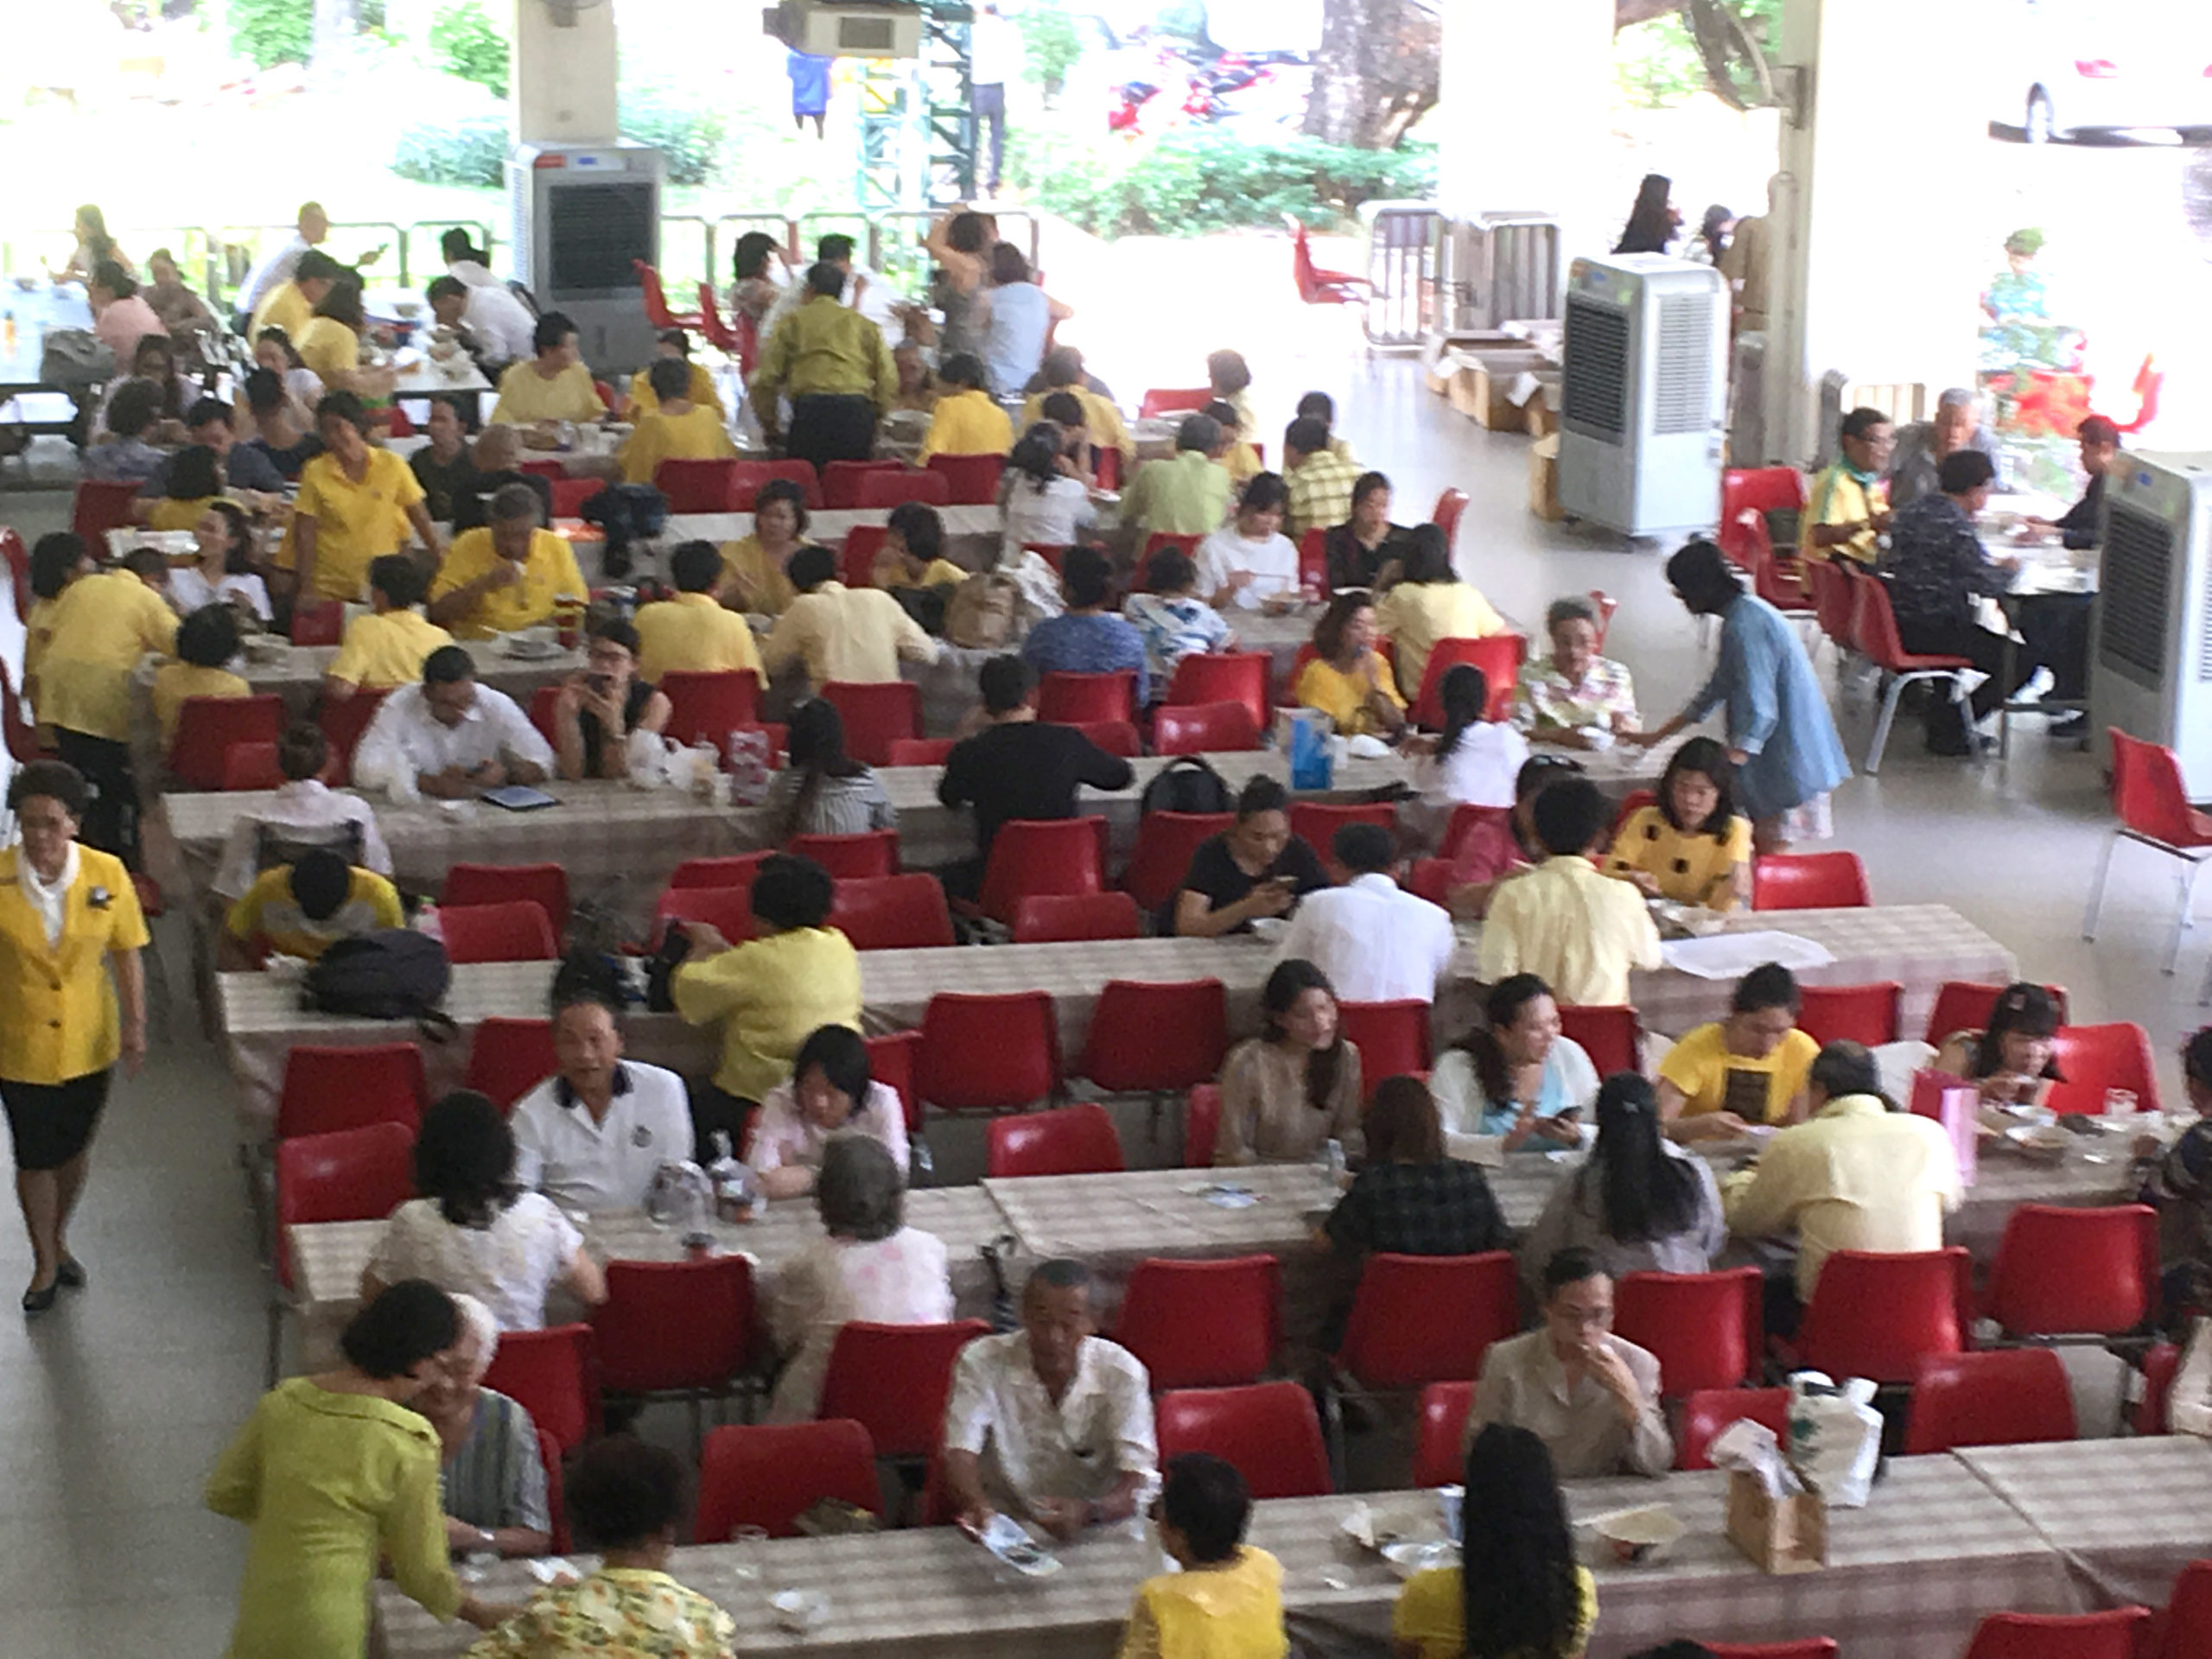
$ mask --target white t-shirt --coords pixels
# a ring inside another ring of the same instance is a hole
[[[1013,558],[1028,543],[1062,549],[1076,542],[1079,531],[1094,524],[1096,515],[1084,485],[1071,477],[1055,477],[1040,490],[1027,474],[1014,476],[1007,490],[1003,512],[1002,558]]]
[[[1254,579],[1235,594],[1233,603],[1241,609],[1258,609],[1267,599],[1295,593],[1299,586],[1298,549],[1281,532],[1259,541],[1246,537],[1231,524],[1212,532],[1198,547],[1197,564],[1199,588],[1210,599],[1217,595],[1235,571],[1249,570]]]
[[[234,595],[243,597],[258,618],[267,620],[273,613],[262,577],[252,574],[225,574],[212,586],[196,565],[172,569],[168,582],[169,595],[175,608],[184,616],[214,602],[230,601]]]
[[[857,1135],[877,1141],[890,1153],[903,1174],[908,1168],[910,1154],[903,1105],[896,1090],[883,1082],[872,1081],[866,1098],[838,1132],[823,1131],[807,1120],[798,1108],[792,1084],[787,1081],[774,1087],[763,1100],[755,1121],[747,1162],[757,1173],[791,1165],[819,1170],[825,1148],[836,1134]]]
[[[393,872],[393,861],[370,804],[358,796],[334,791],[316,778],[281,784],[268,805],[257,813],[243,814],[232,822],[213,890],[226,900],[244,897],[259,872],[258,833],[264,827],[281,837],[301,842],[330,839],[346,824],[359,824],[359,856],[348,861],[388,878]]]
[[[1300,901],[1277,949],[1276,959],[1305,958],[1321,969],[1344,1001],[1367,1002],[1408,999],[1432,1000],[1457,946],[1451,916],[1441,907],[1400,889],[1388,874],[1371,873],[1359,875],[1348,885],[1307,893]]]
[[[604,1121],[597,1123],[559,1077],[549,1078],[517,1101],[511,1116],[518,1147],[516,1180],[548,1195],[563,1208],[594,1212],[641,1209],[659,1165],[692,1157],[694,1134],[685,1086],[681,1077],[661,1067],[626,1061],[618,1068],[614,1093]]]
[[[447,1220],[435,1199],[418,1198],[402,1205],[391,1216],[368,1262],[369,1271],[385,1285],[415,1277],[429,1280],[450,1294],[472,1294],[491,1309],[503,1332],[542,1329],[547,1293],[569,1265],[582,1242],[582,1234],[553,1201],[538,1192],[524,1192],[485,1228],[458,1226]]]
[[[1529,747],[1522,734],[1506,721],[1484,721],[1464,729],[1451,753],[1443,757],[1424,756],[1415,763],[1413,783],[1425,804],[1447,814],[1459,804],[1510,809],[1514,804],[1516,775],[1529,758]]]

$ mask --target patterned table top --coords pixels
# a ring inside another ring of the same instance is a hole
[[[986,1178],[982,1182],[1031,1259],[1071,1255],[1097,1265],[1101,1258],[1170,1255],[1183,1258],[1285,1253],[1308,1244],[1313,1230],[1309,1217],[1325,1211],[1333,1201],[1333,1189],[1306,1165],[1265,1165],[1221,1170],[1169,1168],[1092,1175]],[[1255,1193],[1257,1200],[1243,1208],[1223,1207],[1207,1196],[1222,1185]]]
[[[537,687],[555,683],[582,670],[585,658],[579,648],[543,656],[518,657],[508,652],[499,640],[460,641],[474,659],[479,681],[515,696],[525,705]],[[335,645],[301,646],[285,643],[245,657],[242,674],[256,694],[302,695],[320,692],[324,674],[339,651]]]
[[[2191,1435],[1968,1448],[1955,1454],[1997,1493],[2052,1541],[2074,1551],[2181,1550],[2190,1559],[2212,1554],[2212,1448]]]

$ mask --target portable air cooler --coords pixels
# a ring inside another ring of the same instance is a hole
[[[2101,583],[2092,632],[2090,692],[2092,723],[2101,748],[2107,727],[2175,751],[2193,800],[2212,792],[2212,582],[2206,569],[2212,557],[2212,454],[2121,453],[2107,474]]]
[[[544,311],[562,311],[575,323],[582,359],[603,378],[645,366],[655,356],[656,332],[644,312],[642,281],[633,261],[658,266],[663,156],[648,146],[622,143],[603,145],[523,145],[511,153],[506,168],[516,228],[517,274]]]

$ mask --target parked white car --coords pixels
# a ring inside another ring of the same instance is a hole
[[[1991,60],[1999,67],[1994,118],[2004,125],[2019,127],[2030,143],[2137,130],[2172,130],[2191,143],[2212,143],[2212,19],[2203,0],[2006,0],[1995,10],[1998,29],[1991,41]]]

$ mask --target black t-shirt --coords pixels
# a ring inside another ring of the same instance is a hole
[[[1199,845],[1178,892],[1195,891],[1207,897],[1209,911],[1240,902],[1262,880],[1289,877],[1299,895],[1332,885],[1316,854],[1306,842],[1294,836],[1268,868],[1256,876],[1247,874],[1231,855],[1225,836],[1217,834]],[[1175,899],[1170,900],[1162,931],[1172,931]],[[1249,932],[1249,920],[1232,931]]]
[[[1128,788],[1135,778],[1127,760],[1108,754],[1072,727],[1035,721],[1019,721],[993,727],[957,744],[948,758],[938,789],[939,800],[947,806],[974,804],[979,853],[987,855],[1000,825],[1010,820],[1058,820],[1077,817],[1077,790],[1082,784],[1109,791]]]
[[[539,497],[543,524],[550,524],[553,518],[550,483],[542,475],[514,470],[503,470],[478,475],[472,486],[456,492],[453,505],[453,528],[455,532],[486,525],[489,522],[489,501],[500,487],[518,481],[530,486]]]
[[[440,461],[427,447],[410,457],[410,467],[424,493],[426,512],[434,521],[447,522],[454,518],[456,501],[461,495],[481,488],[473,459],[466,447],[450,461]]]

